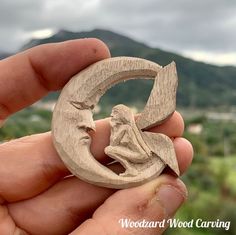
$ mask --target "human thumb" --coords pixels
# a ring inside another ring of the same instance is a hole
[[[133,188],[126,189],[118,191],[110,197],[96,210],[91,219],[87,220],[76,229],[71,235],[92,235],[96,234],[103,235],[124,235],[129,234],[144,235],[160,235],[168,226],[167,220],[174,216],[179,207],[183,204],[187,197],[187,191],[185,186],[181,180],[168,175],[163,175],[143,185]]]

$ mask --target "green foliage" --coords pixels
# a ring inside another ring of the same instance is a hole
[[[235,169],[236,165],[236,156],[225,158],[212,157],[208,158],[200,156],[196,156],[201,159],[195,161],[183,178],[184,181],[188,187],[189,195],[188,201],[177,213],[176,217],[183,221],[189,221],[193,219],[195,221],[200,218],[207,221],[215,221],[218,219],[222,221],[230,221],[231,223],[230,229],[226,231],[222,228],[195,228],[197,227],[190,228],[168,229],[166,235],[183,234],[190,234],[192,235],[197,234],[208,235],[212,234],[217,235],[236,235],[236,227],[235,223],[236,219],[236,205],[235,201],[236,197],[235,193],[236,187],[236,173]],[[232,175],[234,180],[232,183]]]
[[[186,128],[185,137],[191,141],[194,145],[195,153],[203,155],[213,156],[219,156],[236,154],[236,148],[234,147],[236,143],[236,123],[232,121],[214,121],[206,119],[206,117],[202,116],[204,117],[199,117],[186,121]],[[193,124],[200,124],[202,127],[202,132],[198,134],[195,134],[188,132],[188,128]]]
[[[24,110],[19,112],[8,119],[6,123],[0,130],[0,140],[9,140],[21,137],[27,135],[49,131],[50,129],[50,122],[52,113],[50,111],[34,109],[35,108],[28,108]]]
[[[142,110],[144,106],[144,100],[146,104],[146,102],[150,94],[153,83],[153,80],[140,79],[138,80],[131,80],[118,84],[113,87],[109,89],[105,95],[101,97],[99,104],[102,108],[101,112],[95,116],[96,119],[103,118],[109,116],[110,116],[111,111],[114,106],[121,103],[126,105],[132,108],[132,107],[138,110]],[[144,90],[143,87],[147,87]],[[131,92],[135,90],[137,92]],[[137,93],[139,94],[137,98]]]

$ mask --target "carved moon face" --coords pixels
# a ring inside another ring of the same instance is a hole
[[[166,146],[162,145],[162,148],[158,148],[158,142],[153,144],[153,140],[150,139],[151,135],[141,131],[141,130],[162,122],[174,112],[175,108],[175,99],[177,83],[177,79],[172,79],[172,83],[167,79],[162,83],[159,75],[166,67],[163,68],[157,64],[143,59],[127,57],[117,57],[98,62],[90,66],[72,78],[62,91],[54,110],[52,124],[53,141],[57,151],[68,169],[76,176],[86,181],[100,186],[116,188],[125,188],[138,185],[152,179],[160,174],[166,165],[175,164],[174,169],[176,166],[176,159],[171,162],[162,160],[167,156],[162,156],[168,153],[171,158],[175,158],[175,155],[172,143],[167,137],[161,134],[154,134],[157,141],[166,141]],[[138,163],[134,166],[139,170],[139,174],[134,176],[122,176],[117,174],[95,160],[90,151],[91,138],[88,133],[89,130],[95,130],[95,125],[92,115],[92,109],[98,102],[101,96],[113,85],[125,80],[133,79],[135,77],[149,79],[155,79],[154,87],[150,97],[148,103],[143,112],[136,122],[137,126],[140,131],[140,135],[147,147],[151,149],[153,156],[142,164]],[[158,101],[152,97],[154,92],[157,92]],[[166,107],[159,107],[162,102],[166,103]],[[160,91],[157,84],[161,87],[168,87]],[[168,97],[162,98],[166,90]],[[148,108],[148,114],[144,111]],[[153,115],[149,115],[153,109]],[[171,102],[166,102],[166,98]]]

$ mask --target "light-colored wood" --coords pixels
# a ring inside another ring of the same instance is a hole
[[[150,61],[138,58],[126,57],[115,57],[98,62],[90,66],[73,77],[67,85],[63,89],[53,112],[52,131],[54,144],[61,158],[72,173],[78,177],[88,182],[105,187],[118,188],[126,188],[142,184],[160,175],[163,170],[167,165],[179,176],[179,170],[172,141],[164,134],[147,132],[146,129],[163,122],[175,111],[177,80],[177,75],[174,61],[163,68],[159,65]],[[92,115],[92,110],[99,101],[100,97],[112,86],[122,81],[136,78],[155,79],[154,85],[146,106],[136,122],[130,109],[124,105],[118,105],[113,107],[111,117],[111,131],[110,144],[104,150],[107,155],[121,163],[125,168],[125,172],[119,175],[95,160],[91,153],[90,148],[91,138],[87,131],[91,130],[96,131]]]
[[[174,62],[173,62],[166,66],[158,72],[155,78],[154,85],[146,105],[142,113],[137,121],[137,125],[140,129],[144,130],[161,123],[167,119],[169,115],[173,114],[176,104],[176,92],[178,80],[177,79],[177,75],[176,66]]]

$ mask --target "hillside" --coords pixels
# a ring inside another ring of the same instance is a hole
[[[133,40],[129,38],[113,32],[99,29],[88,32],[78,32],[78,33],[61,30],[56,34],[49,38],[38,40],[34,39],[22,47],[22,50],[41,44],[61,41],[78,38],[95,37],[104,41],[109,47],[113,56],[134,56],[148,59],[156,62],[164,66],[174,60],[176,62],[179,78],[179,84],[177,100],[179,106],[184,107],[195,107],[202,108],[219,106],[217,107],[226,107],[236,105],[236,67],[224,66],[226,67],[215,66],[195,61],[176,54],[164,51],[160,49],[150,47],[142,43]],[[148,83],[144,85],[144,80],[138,81],[130,82],[125,86],[121,87],[117,86],[107,95],[106,102],[120,102],[125,99],[131,103],[135,103],[138,96],[142,103],[147,97],[151,88],[152,84]],[[122,88],[122,93],[117,90]]]
[[[2,52],[0,50],[0,60],[10,56],[12,55],[10,53]]]

